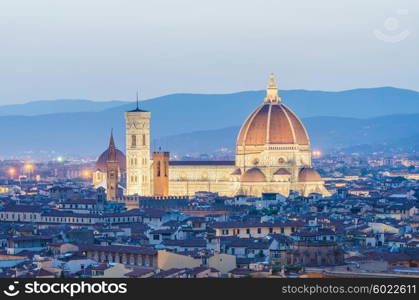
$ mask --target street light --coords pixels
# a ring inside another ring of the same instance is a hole
[[[28,175],[29,180],[31,176],[31,173],[34,167],[32,163],[26,163],[24,167],[28,174]]]
[[[313,155],[315,158],[319,158],[321,155],[322,154],[321,151],[317,150],[315,150],[313,151]]]
[[[88,178],[90,177],[90,172],[86,170],[85,171],[84,170],[82,174],[83,176],[83,177],[87,179]]]
[[[15,168],[11,167],[8,171],[11,178],[11,180],[14,176],[16,172]]]

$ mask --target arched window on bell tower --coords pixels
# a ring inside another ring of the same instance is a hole
[[[132,147],[136,147],[136,135],[131,135],[131,145]]]
[[[142,136],[143,142],[143,146],[147,145],[146,144],[146,136],[144,133]]]
[[[160,177],[161,175],[161,163],[159,160],[157,163],[157,177]]]

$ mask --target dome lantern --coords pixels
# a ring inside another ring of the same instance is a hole
[[[277,104],[281,102],[281,99],[278,95],[278,90],[275,79],[275,75],[272,73],[271,72],[266,92],[266,96],[264,102],[267,103]]]

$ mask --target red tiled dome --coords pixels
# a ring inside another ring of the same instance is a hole
[[[250,115],[244,123],[240,130],[237,141],[237,146],[276,144],[292,144],[309,145],[309,139],[305,129],[302,123],[294,113],[286,106],[281,103],[264,103],[255,110]]]
[[[106,163],[108,156],[108,149],[102,153],[99,157],[96,163],[96,169],[102,172],[106,172]],[[116,148],[117,162],[118,160],[120,170],[126,170],[126,159],[125,154],[121,151],[117,149]]]

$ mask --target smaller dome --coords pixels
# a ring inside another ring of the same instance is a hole
[[[301,169],[299,173],[299,182],[320,181],[322,181],[322,179],[318,172],[314,169],[309,167],[305,167]]]
[[[277,170],[274,174],[275,175],[291,175],[290,171],[288,171],[288,170],[284,168],[281,168]]]
[[[255,167],[248,170],[242,175],[240,181],[245,182],[265,182],[266,180],[266,178],[264,174],[260,169]]]
[[[99,157],[96,163],[96,170],[98,170],[102,172],[106,172],[106,164],[108,157],[108,149],[102,153]],[[122,171],[125,171],[126,169],[126,159],[125,154],[121,151],[117,149],[116,150],[117,160],[119,165],[119,169]]]
[[[241,175],[242,173],[240,168],[237,168],[233,173],[232,171],[231,175]]]

